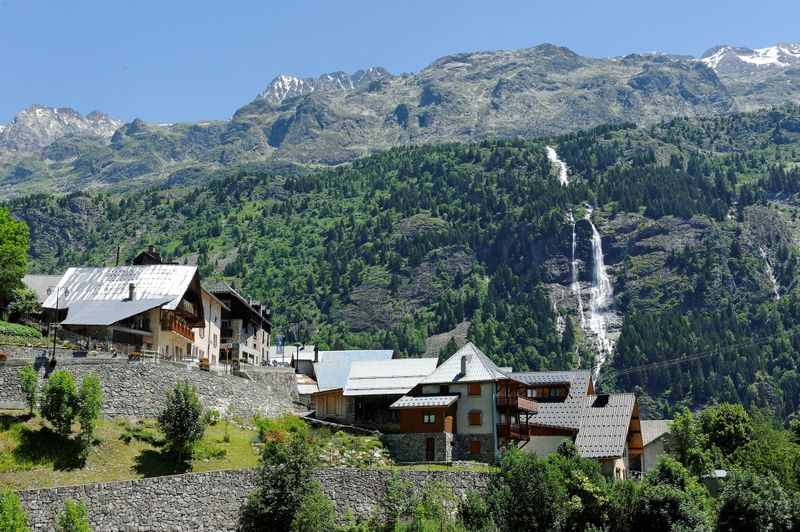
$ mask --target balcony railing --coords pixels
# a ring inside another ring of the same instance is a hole
[[[170,320],[165,320],[161,322],[161,331],[171,331],[176,333],[190,341],[194,341],[195,336],[191,329],[174,318]]]
[[[513,424],[501,423],[497,425],[497,432],[499,437],[507,438],[512,440],[523,441],[527,441],[530,439],[529,430],[529,425],[525,424]]]
[[[512,408],[521,410],[532,413],[538,413],[538,402],[524,397],[516,396],[507,396],[498,395],[496,403],[497,407],[506,408]]]

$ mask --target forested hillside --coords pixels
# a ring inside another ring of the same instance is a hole
[[[196,189],[176,187],[113,196],[78,193],[63,197],[36,195],[9,201],[13,213],[31,225],[31,272],[56,272],[69,266],[113,264],[118,244],[125,260],[152,243],[174,260],[200,265],[203,277],[230,277],[246,293],[272,306],[278,328],[294,340],[289,324],[298,323],[300,340],[320,342],[324,347],[392,347],[405,356],[421,356],[427,338],[469,321],[469,338],[500,363],[520,369],[558,369],[591,364],[592,343],[580,325],[576,298],[570,290],[572,229],[569,213],[574,217],[579,280],[586,293],[592,277],[591,227],[584,217],[591,204],[614,290],[616,352],[605,372],[767,338],[754,345],[723,351],[691,362],[601,381],[606,388],[641,389],[651,411],[727,400],[768,407],[785,416],[800,404],[800,335],[792,334],[800,312],[797,292],[799,231],[796,224],[800,186],[800,107],[786,107],[769,111],[703,119],[677,119],[653,127],[608,126],[554,138],[396,148],[334,169],[287,177],[241,171]],[[561,186],[545,153],[549,144],[570,167],[570,186]]]

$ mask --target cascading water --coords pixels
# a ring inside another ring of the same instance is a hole
[[[593,263],[590,309],[589,328],[596,336],[596,358],[595,377],[597,377],[603,364],[613,351],[614,343],[608,334],[608,319],[611,312],[611,306],[613,294],[613,289],[605,267],[602,248],[602,239],[591,218],[593,210],[589,205],[585,219],[590,223],[592,231],[592,241]]]
[[[546,150],[548,159],[551,163],[557,166],[559,170],[559,181],[562,186],[568,186],[569,182],[567,174],[567,167],[566,163],[559,159],[557,153],[554,148],[546,145]]]
[[[576,249],[577,245],[576,238],[576,223],[574,218],[572,212],[569,212],[569,218],[572,228],[571,253],[571,289],[577,300],[577,305],[581,328],[585,330],[586,326],[585,317],[580,287],[579,278],[578,264],[576,256]]]
[[[765,261],[767,273],[771,281],[773,289],[774,296],[776,300],[780,300],[779,285],[774,275],[774,272],[772,268],[767,255],[763,248],[759,247],[759,252]]]

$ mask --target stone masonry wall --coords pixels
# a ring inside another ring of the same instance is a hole
[[[453,458],[453,435],[449,433],[437,432],[435,433],[409,433],[387,434],[382,435],[380,439],[390,452],[393,459],[399,462],[427,462],[426,438],[434,438],[434,462],[451,462]]]
[[[74,374],[79,383],[87,373],[97,372],[102,382],[106,398],[103,414],[107,418],[126,417],[131,418],[156,417],[163,404],[165,395],[178,379],[188,379],[196,388],[199,396],[205,407],[217,409],[224,414],[229,403],[235,405],[235,415],[250,417],[256,414],[274,417],[295,411],[292,397],[297,395],[294,373],[289,370],[273,372],[270,386],[234,376],[210,373],[166,363],[135,362],[122,358],[111,359],[95,358],[60,358],[55,369],[67,369]],[[17,372],[20,366],[29,362],[10,360],[0,364],[0,408],[23,407],[23,398],[19,389]],[[41,381],[48,367],[36,364]]]
[[[252,380],[264,386],[274,393],[285,393],[287,390],[287,382],[288,378],[285,374],[290,374],[294,383],[290,388],[293,402],[299,400],[294,370],[292,368],[248,366],[240,371]]]
[[[19,495],[33,530],[53,530],[54,515],[63,508],[66,499],[81,500],[87,505],[91,525],[94,530],[131,532],[143,530],[154,531],[177,531],[188,530],[205,531],[236,530],[238,511],[247,493],[254,488],[255,469],[186,474],[112,483],[21,491]],[[352,512],[358,519],[368,519],[374,515],[386,492],[386,482],[390,474],[390,470],[348,469],[322,469],[316,475],[341,518]],[[398,475],[403,479],[411,481],[420,491],[427,482],[442,481],[449,483],[460,497],[473,490],[486,494],[492,473],[467,471],[441,471],[401,470]]]

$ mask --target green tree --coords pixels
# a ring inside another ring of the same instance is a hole
[[[58,513],[55,520],[54,527],[56,532],[91,532],[88,517],[88,510],[82,501],[74,501],[67,498],[64,510]]]
[[[25,275],[27,266],[29,239],[29,231],[26,223],[13,218],[6,207],[0,207],[0,308],[4,307],[13,299],[15,290],[22,288],[21,278]]]
[[[18,371],[18,376],[20,389],[29,408],[30,414],[33,415],[36,406],[38,395],[38,375],[36,370],[31,366],[22,366]]]
[[[702,430],[699,423],[687,408],[675,414],[674,419],[670,426],[672,444],[679,459],[694,475],[699,476],[706,473],[712,469],[712,463],[707,449],[708,445],[707,437]]]
[[[491,530],[493,527],[493,521],[490,506],[482,495],[475,491],[470,491],[460,506],[459,511],[461,522],[467,530],[478,531]]]
[[[160,429],[164,434],[166,440],[178,455],[181,460],[188,446],[201,439],[205,430],[205,425],[203,421],[203,406],[194,388],[188,381],[177,381],[175,387],[167,393],[164,409],[158,415],[157,422]]]
[[[539,458],[534,454],[523,452],[512,446],[503,456],[500,462],[500,470],[496,477],[491,496],[491,501],[498,527],[502,530],[557,530],[563,525],[566,515],[566,489],[558,472],[547,460]],[[546,497],[531,496],[531,494],[547,494]]]
[[[741,404],[724,403],[718,407],[704,410],[700,417],[700,423],[703,431],[707,436],[710,443],[720,449],[724,455],[729,455],[752,439],[753,425],[751,419]]]
[[[240,510],[240,528],[245,531],[278,530],[289,530],[305,499],[314,489],[313,478],[316,467],[316,458],[311,445],[306,436],[302,434],[291,433],[287,442],[280,433],[275,433],[266,444],[262,453],[261,465],[258,470],[255,490],[249,494],[245,503]]]
[[[292,520],[291,527],[292,532],[327,532],[336,529],[335,519],[336,515],[333,505],[325,495],[319,483],[315,481],[311,481],[310,491],[303,500]]]
[[[718,531],[735,532],[757,530],[766,532],[788,530],[792,521],[792,508],[788,497],[778,482],[767,472],[744,472],[736,472],[727,480],[719,500],[719,514],[717,527]]]
[[[12,320],[19,320],[36,311],[39,307],[39,302],[37,293],[32,290],[21,288],[14,291],[7,308],[9,315]]]
[[[71,432],[73,422],[78,412],[77,395],[76,387],[72,373],[65,370],[57,370],[52,373],[44,384],[40,408],[43,417],[51,423],[58,434],[67,437]]]
[[[78,396],[79,407],[78,412],[78,419],[81,427],[81,431],[84,441],[84,449],[86,453],[91,446],[94,438],[96,425],[105,399],[100,379],[96,372],[85,376],[83,379]]]
[[[26,532],[29,530],[28,525],[28,517],[22,506],[19,498],[16,493],[6,487],[0,486],[0,530],[7,532]]]
[[[634,505],[630,510],[632,514],[631,524],[634,530],[667,531],[683,531],[687,532],[708,530],[707,518],[702,506],[688,493],[667,484],[645,484],[639,492]]]

